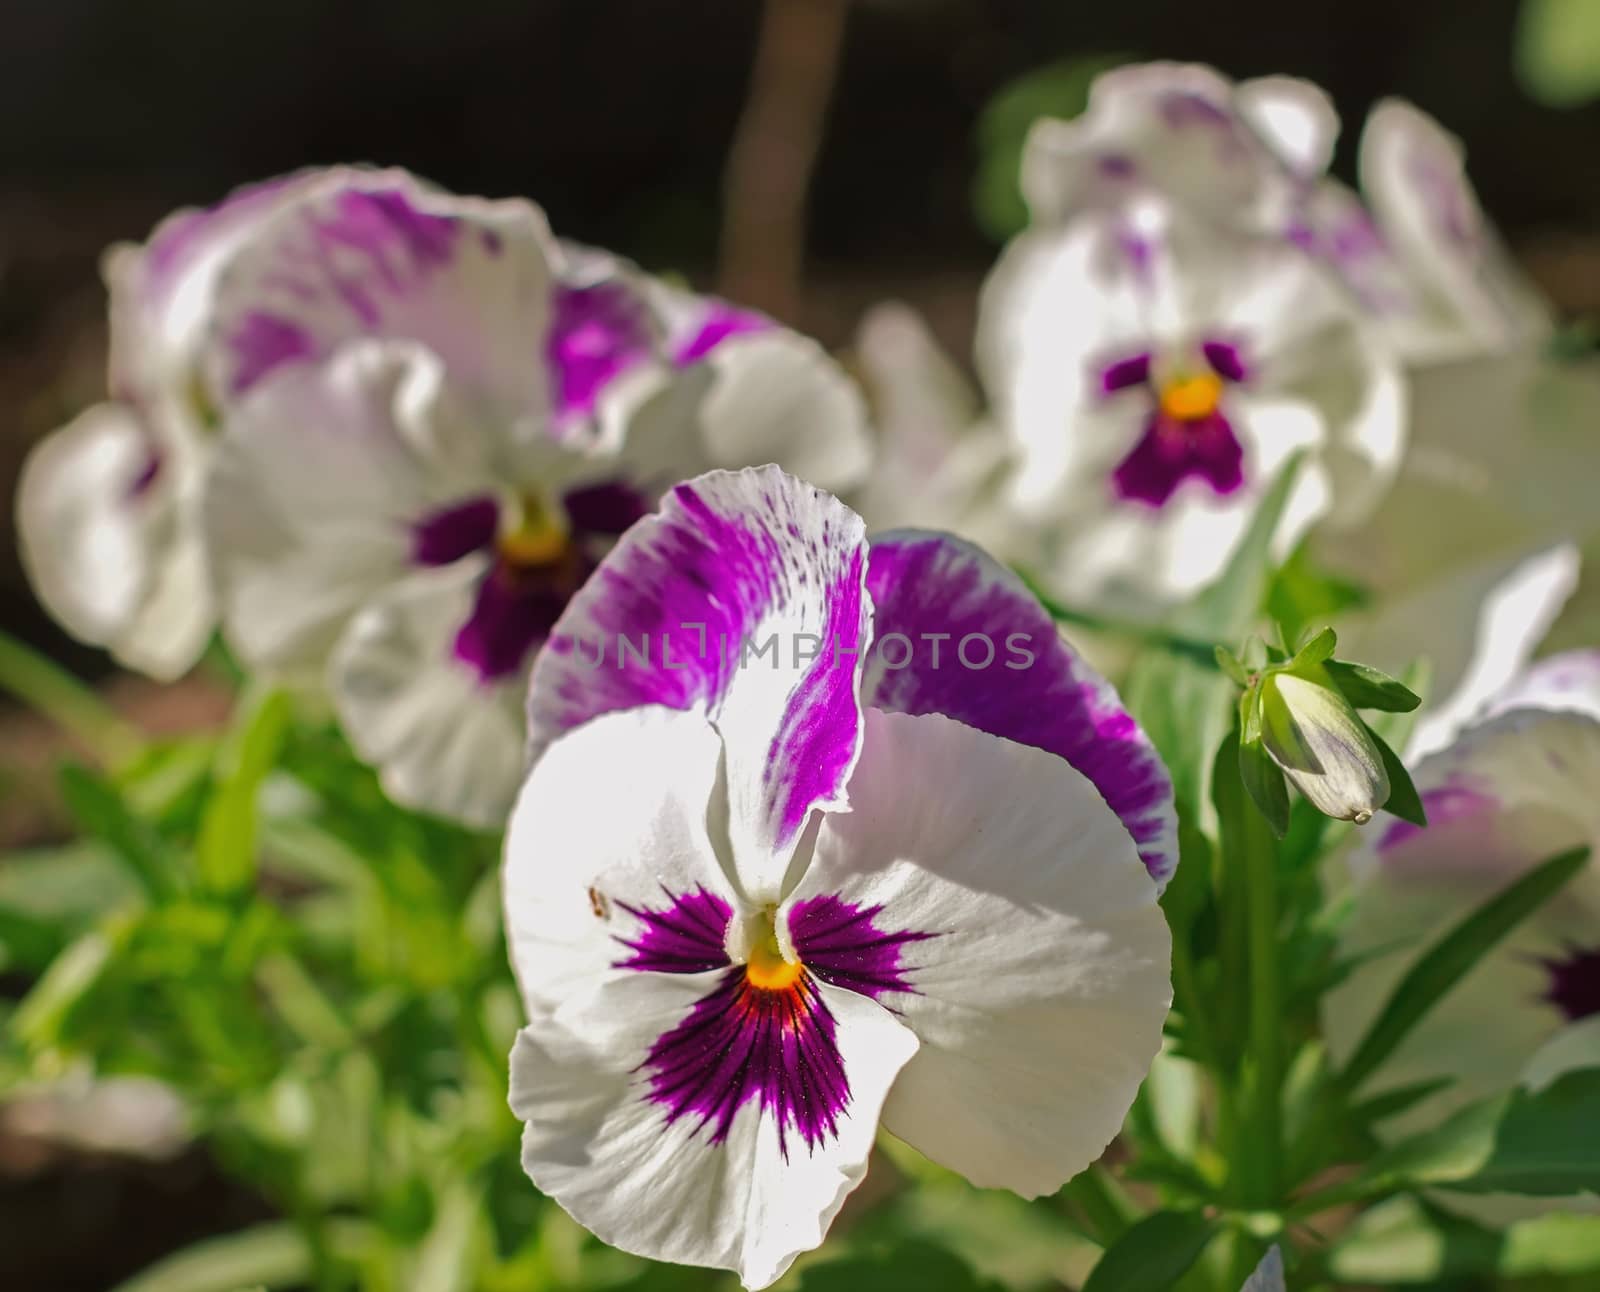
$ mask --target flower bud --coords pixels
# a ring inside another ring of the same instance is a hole
[[[1319,662],[1269,674],[1261,683],[1261,734],[1263,747],[1289,780],[1317,809],[1330,817],[1364,823],[1389,800],[1391,789],[1384,761],[1374,738]]]

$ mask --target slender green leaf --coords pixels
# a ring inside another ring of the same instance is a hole
[[[206,806],[195,855],[201,881],[209,891],[224,894],[239,891],[253,884],[257,866],[257,799],[262,781],[275,766],[288,732],[291,711],[287,696],[280,692],[269,695],[250,714],[232,751],[233,768]]]
[[[310,1284],[313,1270],[310,1251],[303,1235],[293,1224],[275,1221],[216,1238],[205,1239],[163,1259],[119,1286],[113,1292],[230,1292],[252,1285],[271,1289],[292,1288]]]
[[[1239,686],[1247,688],[1250,684],[1249,672],[1238,658],[1224,646],[1218,645],[1215,649],[1217,664],[1221,671]]]
[[[1294,664],[1315,664],[1330,660],[1337,645],[1337,637],[1332,627],[1326,627],[1305,641],[1294,654]]]
[[[1388,1090],[1361,1103],[1354,1109],[1355,1117],[1365,1124],[1373,1124],[1400,1114],[1455,1084],[1455,1078],[1448,1076],[1415,1082]]]
[[[1108,1248],[1083,1286],[1083,1292],[1170,1292],[1175,1282],[1191,1268],[1217,1232],[1217,1223],[1201,1211],[1157,1211],[1127,1231],[1115,1244]]]
[[[1425,827],[1427,823],[1426,811],[1409,772],[1391,746],[1370,725],[1364,724],[1377,747],[1390,785],[1390,795],[1383,805],[1384,811],[1416,826]]]
[[[1372,1074],[1443,996],[1520,923],[1536,911],[1580,871],[1588,860],[1588,849],[1580,848],[1558,855],[1525,874],[1452,929],[1417,961],[1396,986],[1379,1014],[1365,1034],[1341,1077],[1346,1088],[1354,1090]]]
[[[1329,659],[1325,666],[1328,673],[1349,702],[1358,709],[1370,709],[1391,712],[1411,712],[1420,706],[1421,698],[1400,681],[1380,671],[1358,663]]]
[[[69,764],[60,769],[60,785],[68,809],[86,832],[106,842],[116,857],[122,861],[150,898],[160,900],[170,897],[178,891],[179,861],[151,827],[133,813],[116,789],[103,779],[83,767]]]
[[[1303,462],[1302,454],[1296,453],[1286,461],[1258,506],[1248,528],[1221,575],[1181,612],[1173,626],[1180,631],[1212,640],[1237,641],[1261,611],[1272,574],[1271,549]]]

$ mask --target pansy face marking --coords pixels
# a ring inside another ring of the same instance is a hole
[[[1246,381],[1246,369],[1237,346],[1221,340],[1205,340],[1189,355],[1163,362],[1147,351],[1106,363],[1097,370],[1099,386],[1107,398],[1134,391],[1152,403],[1141,439],[1112,471],[1112,484],[1118,498],[1163,507],[1184,480],[1193,475],[1206,483],[1217,495],[1228,495],[1242,486],[1244,451],[1222,406],[1228,386]]]
[[[751,1102],[777,1125],[780,1152],[787,1159],[792,1133],[809,1149],[837,1137],[839,1118],[848,1114],[851,1098],[849,1075],[836,1043],[836,1021],[818,987],[819,980],[878,999],[885,993],[914,991],[902,960],[903,947],[935,935],[916,932],[884,932],[873,921],[883,908],[860,908],[837,897],[813,898],[786,911],[770,903],[739,921],[728,903],[702,888],[690,894],[671,895],[661,908],[621,906],[643,926],[632,939],[617,938],[631,953],[613,967],[655,973],[687,973],[720,970],[714,989],[696,1003],[684,1019],[655,1042],[640,1070],[648,1077],[651,1099],[663,1108],[668,1125],[688,1116],[713,1145],[726,1142],[735,1114]]]

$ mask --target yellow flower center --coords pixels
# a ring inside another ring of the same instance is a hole
[[[520,507],[513,523],[503,530],[498,539],[498,552],[504,563],[518,569],[538,568],[556,564],[567,554],[569,535],[559,505],[549,506],[535,496],[527,495],[519,499]]]
[[[799,961],[786,959],[780,948],[773,925],[774,913],[767,914],[766,934],[753,942],[746,965],[746,979],[753,988],[769,991],[781,991],[793,987],[802,975],[803,967]]]
[[[1198,421],[1209,417],[1216,411],[1223,388],[1222,380],[1214,374],[1204,373],[1196,375],[1176,377],[1166,382],[1161,388],[1159,398],[1161,412],[1169,419],[1182,422]]]

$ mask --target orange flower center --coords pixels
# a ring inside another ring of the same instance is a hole
[[[746,979],[752,987],[767,991],[783,991],[794,986],[801,976],[804,968],[799,961],[786,959],[779,947],[774,933],[756,942],[750,952],[746,967]]]
[[[1204,373],[1196,375],[1176,377],[1164,383],[1160,390],[1159,399],[1161,411],[1167,419],[1182,422],[1193,422],[1208,418],[1216,412],[1223,388],[1222,380],[1214,374]]]

